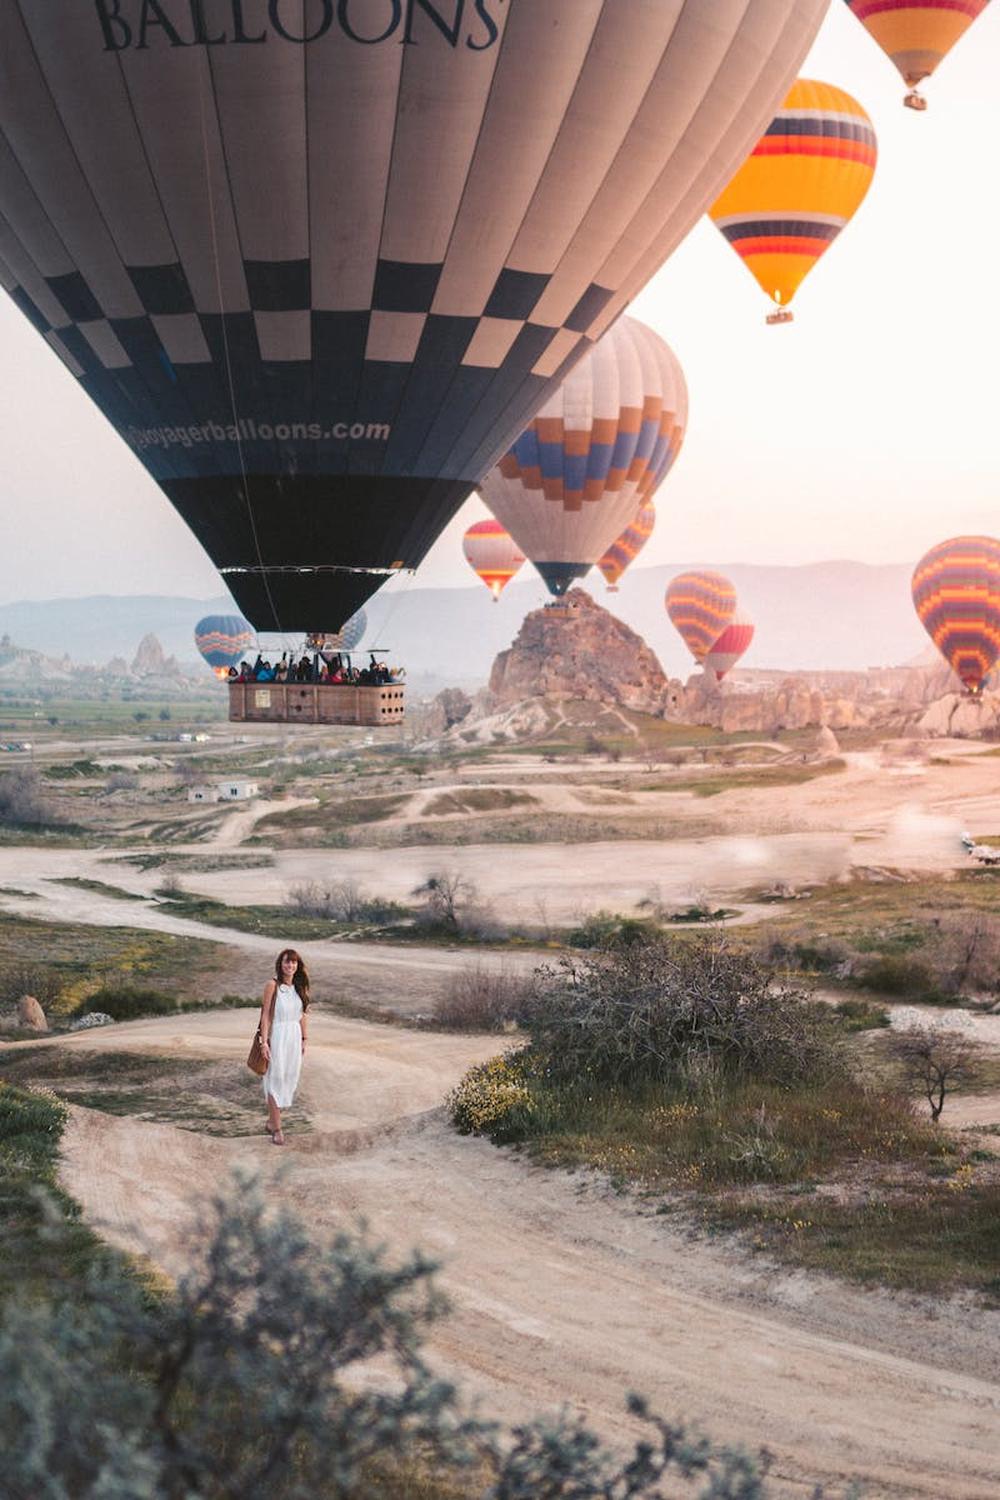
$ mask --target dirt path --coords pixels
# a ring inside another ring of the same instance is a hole
[[[810,1494],[809,1480],[865,1476],[867,1500],[996,1500],[1000,1457],[1000,1314],[870,1292],[749,1262],[739,1248],[696,1240],[607,1192],[590,1178],[535,1170],[514,1154],[453,1134],[436,1105],[469,1063],[496,1050],[494,1039],[430,1036],[316,1016],[304,1078],[304,1101],[318,1129],[277,1151],[266,1140],[212,1141],[178,1130],[74,1110],[65,1144],[64,1185],[83,1203],[87,1216],[119,1244],[148,1251],[172,1273],[181,1268],[192,1194],[205,1194],[237,1164],[255,1166],[272,1192],[304,1213],[318,1232],[362,1216],[396,1252],[417,1244],[439,1255],[454,1311],[432,1340],[434,1362],[507,1419],[562,1405],[582,1410],[607,1433],[622,1436],[622,1395],[641,1389],[668,1415],[692,1418],[719,1438],[769,1446],[776,1454],[781,1495]],[[75,1036],[61,1044],[76,1048],[189,1049],[194,1056],[241,1059],[251,1015],[230,1012],[175,1021],[157,1020]]]
[[[221,824],[213,837],[206,841],[206,849],[235,848],[251,835],[257,823],[271,812],[287,813],[299,808],[318,805],[315,797],[299,798],[289,797],[281,800],[258,799],[249,806],[230,813]]]
[[[277,938],[212,926],[172,914],[152,900],[142,902],[119,899],[84,887],[58,884],[58,877],[69,876],[102,880],[138,894],[147,894],[162,878],[162,872],[145,874],[125,864],[106,865],[103,851],[19,849],[0,849],[0,908],[25,917],[87,925],[141,928],[211,942],[232,951],[232,965],[226,969],[225,987],[231,994],[255,993],[261,990],[281,943]],[[498,952],[421,945],[354,942],[333,939],[300,943],[319,995],[380,1006],[407,1015],[426,1013],[450,978],[475,964],[512,971],[531,970],[542,956],[533,950]],[[258,878],[271,873],[265,869],[245,872]],[[21,897],[9,894],[12,888],[25,893]]]

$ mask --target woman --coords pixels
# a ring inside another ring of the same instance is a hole
[[[275,977],[269,980],[264,991],[260,1028],[264,1054],[268,1066],[262,1081],[268,1114],[267,1127],[275,1145],[284,1145],[280,1111],[291,1106],[298,1083],[307,1039],[307,1014],[310,1001],[310,984],[305,966],[298,952],[289,948],[279,953],[275,966]]]

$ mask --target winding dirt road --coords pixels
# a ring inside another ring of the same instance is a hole
[[[290,1115],[289,1145],[278,1151],[265,1139],[210,1140],[182,1130],[75,1110],[66,1136],[63,1182],[101,1232],[126,1248],[144,1250],[172,1274],[184,1265],[184,1233],[197,1214],[191,1199],[212,1189],[237,1165],[256,1168],[271,1193],[298,1209],[318,1233],[362,1218],[397,1252],[417,1244],[439,1256],[454,1310],[430,1345],[435,1364],[508,1420],[563,1405],[584,1411],[609,1436],[624,1434],[623,1393],[642,1390],[665,1414],[693,1419],[718,1438],[768,1446],[776,1453],[779,1494],[807,1496],[813,1482],[863,1476],[867,1500],[995,1500],[1000,1490],[1000,1313],[870,1292],[748,1261],[738,1246],[706,1242],[611,1194],[591,1178],[534,1169],[515,1154],[453,1134],[439,1101],[468,1065],[498,1049],[494,1038],[456,1038],[343,1021],[316,1014],[302,1092],[315,1132],[296,1138]],[[118,1048],[241,1062],[253,1020],[251,1012],[224,1012],[78,1033],[59,1044],[80,1050]]]

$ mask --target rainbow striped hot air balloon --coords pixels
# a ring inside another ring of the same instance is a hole
[[[917,86],[934,72],[942,60],[986,7],[988,0],[846,0],[848,7],[894,64],[910,89],[903,101],[909,108],[923,111],[928,105]]]
[[[505,528],[495,519],[490,518],[479,522],[468,528],[463,537],[463,550],[466,560],[490,591],[496,604],[504,589],[525,563],[526,558]]]
[[[654,502],[650,500],[641,509],[636,517],[611,546],[597,564],[607,583],[609,592],[617,592],[620,579],[650,538],[655,525],[656,513]]]
[[[791,321],[788,306],[802,281],[855,213],[870,187],[877,158],[877,143],[872,123],[860,104],[842,89],[825,83],[801,79],[794,84],[775,120],[708,213],[779,311],[768,316],[771,323]]]
[[[720,683],[739,661],[751,645],[755,632],[755,625],[745,610],[739,608],[728,623],[703,659],[703,666],[706,673],[714,673],[716,680]]]
[[[939,651],[973,697],[979,697],[985,680],[1000,656],[1000,541],[991,537],[975,536],[954,538],[935,546],[919,561],[913,575],[912,596],[919,619]]]
[[[561,597],[575,579],[583,577],[636,516],[643,501],[667,471],[680,448],[687,417],[687,391],[680,365],[665,341],[638,320],[623,316],[570,374],[498,466],[482,480],[481,496],[538,570],[553,596]]]
[[[734,585],[722,574],[709,570],[682,573],[673,579],[667,589],[665,603],[669,618],[682,637],[697,663],[702,663],[736,613],[737,597]]]
[[[225,615],[211,615],[200,620],[195,627],[194,636],[196,646],[202,656],[220,680],[227,677],[230,669],[237,666],[242,658],[249,654],[254,644],[255,637],[247,621],[239,616]]]

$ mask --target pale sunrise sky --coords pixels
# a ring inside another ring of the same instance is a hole
[[[836,558],[910,563],[935,541],[965,531],[1000,533],[1000,388],[995,361],[1000,339],[1000,198],[994,186],[1000,115],[996,84],[1000,47],[1000,4],[988,8],[925,89],[931,106],[922,117],[901,107],[904,84],[841,0],[834,1],[804,72],[854,93],[872,118],[879,140],[879,163],[869,198],[797,295],[793,325],[767,328],[765,296],[714,227],[704,220],[631,307],[674,347],[685,370],[691,399],[687,447],[658,495],[658,527],[641,563],[796,563]],[[0,602],[99,593],[156,593],[211,597],[223,592],[218,574],[153,482],[20,313],[0,296],[0,489],[5,539],[0,555]],[[474,582],[460,553],[460,534],[485,510],[473,499],[436,545],[416,577],[416,586],[464,586]]]

